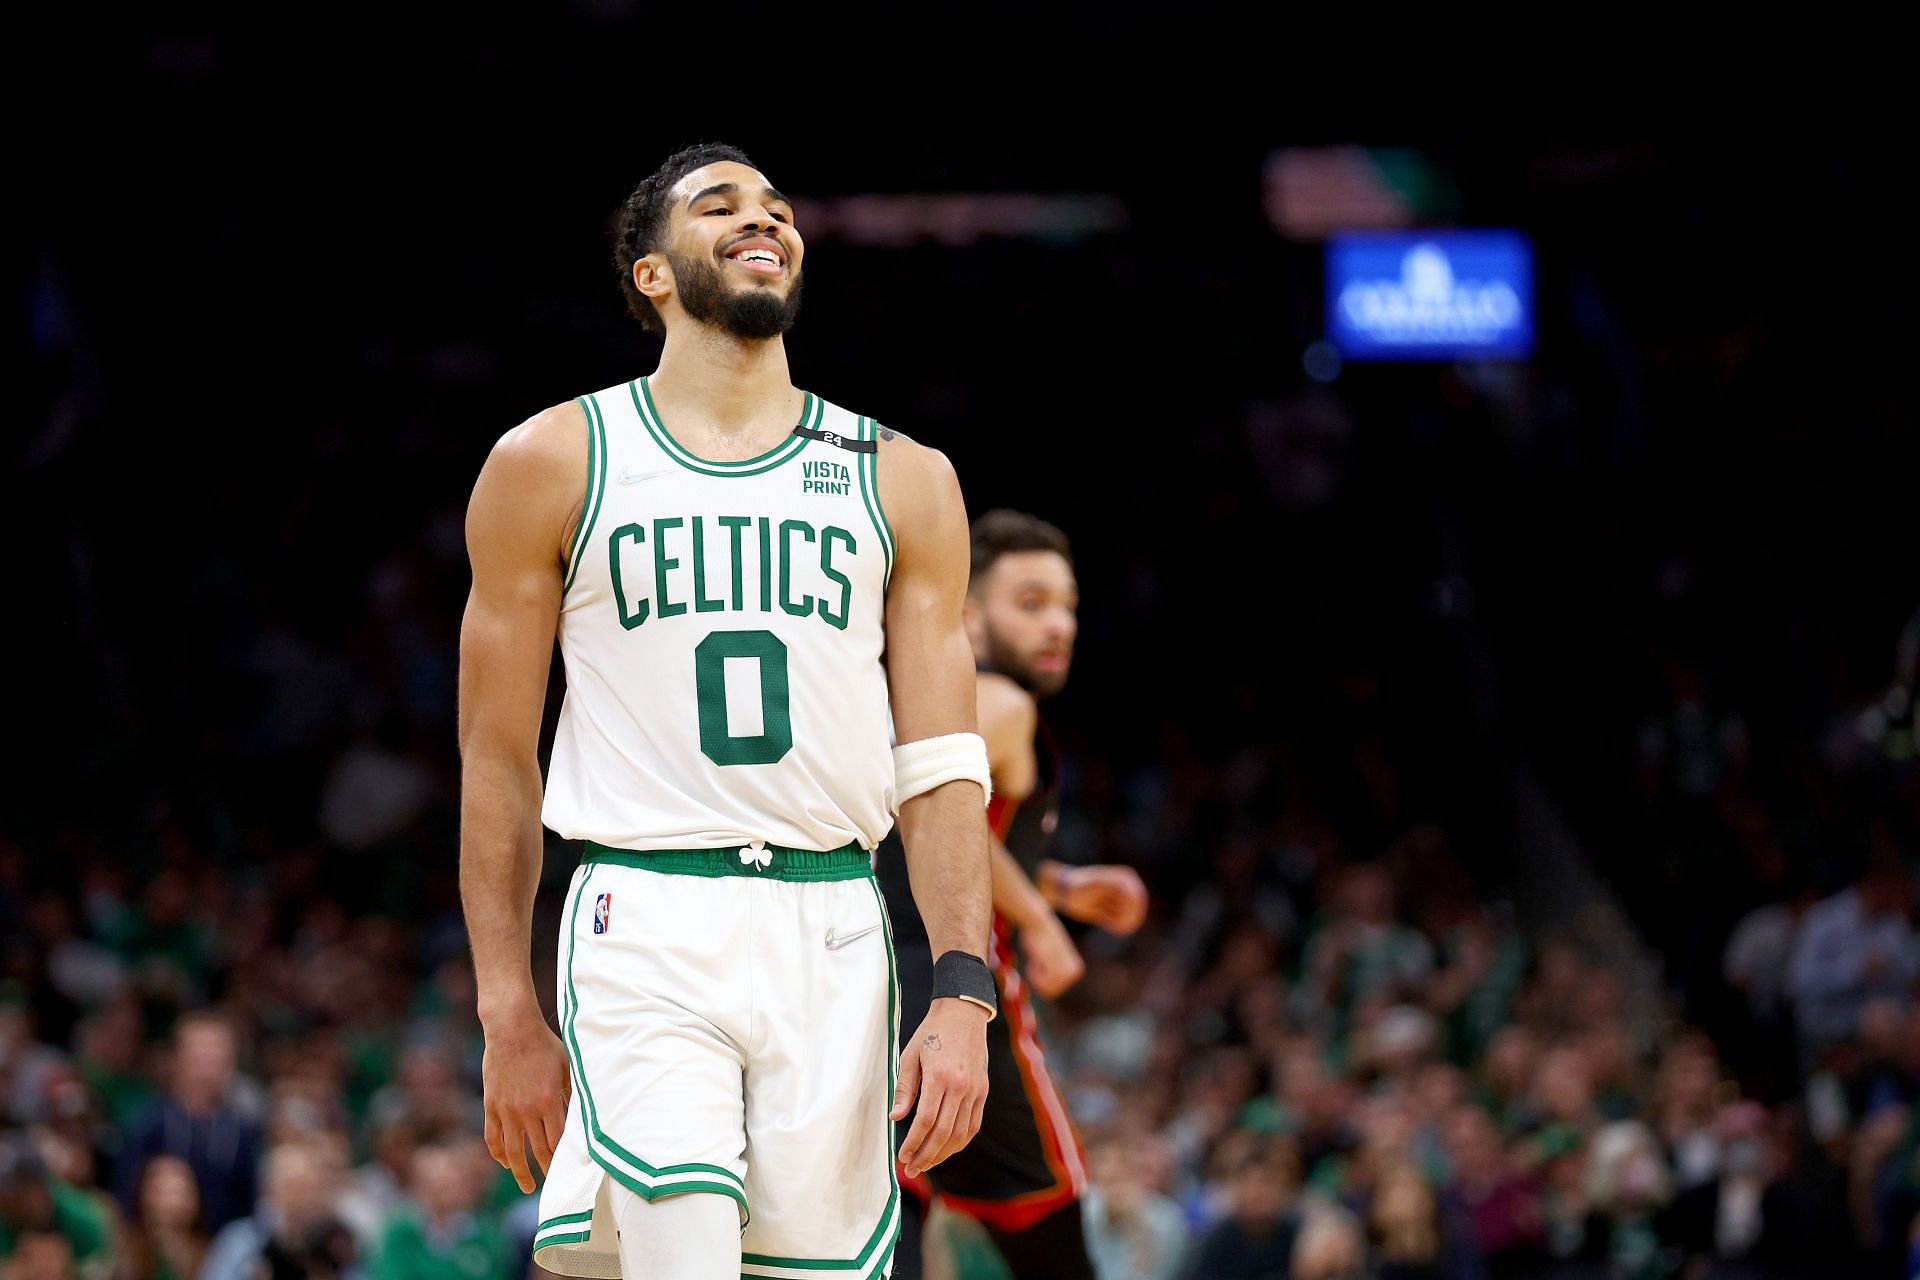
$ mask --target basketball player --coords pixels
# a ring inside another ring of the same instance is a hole
[[[1144,920],[1148,897],[1136,872],[1118,865],[1068,867],[1039,856],[1053,827],[1057,758],[1036,702],[1059,691],[1067,680],[1077,628],[1078,591],[1068,541],[1054,525],[1022,513],[998,509],[981,516],[972,526],[972,573],[964,614],[978,668],[978,724],[987,744],[992,776],[994,965],[1002,1016],[988,1027],[991,1088],[980,1135],[965,1149],[912,1188],[982,1222],[1017,1278],[1092,1279],[1079,1204],[1085,1181],[1083,1152],[1041,1054],[1026,986],[1051,999],[1080,979],[1085,967],[1057,912],[1124,936]],[[906,884],[908,865],[895,841],[882,844],[878,867],[902,944],[902,989],[910,1011],[927,998],[928,969],[908,939],[920,928]],[[901,1277],[919,1276],[921,1201],[909,1195],[898,1268]],[[1014,935],[1026,961],[1025,979],[1013,960]]]
[[[630,311],[665,342],[656,372],[544,411],[500,438],[478,478],[466,524],[474,580],[461,637],[462,890],[479,988],[487,1144],[527,1191],[535,1185],[526,1150],[546,1172],[534,1258],[562,1275],[699,1279],[888,1275],[900,1220],[891,1122],[914,1116],[898,1160],[914,1176],[952,1156],[977,1130],[985,1094],[985,1030],[997,1000],[988,965],[987,754],[975,727],[973,662],[962,619],[969,556],[963,499],[946,458],[791,384],[783,340],[800,302],[804,246],[789,202],[737,149],[709,144],[674,154],[625,202],[614,255]],[[896,811],[930,945],[934,998],[894,1064],[899,1011],[890,934],[870,862]],[[530,918],[542,855],[542,823],[585,847],[560,919],[557,1038],[539,1013],[529,965]],[[568,681],[544,797],[536,747],[556,628]]]

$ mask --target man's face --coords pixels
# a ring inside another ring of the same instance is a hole
[[[184,1028],[180,1034],[176,1063],[183,1092],[211,1095],[217,1099],[232,1083],[236,1066],[236,1051],[231,1033],[222,1026],[203,1023]]]
[[[331,1190],[324,1167],[311,1153],[304,1151],[278,1152],[268,1177],[267,1197],[290,1231],[296,1235],[304,1232],[324,1215],[331,1201]]]
[[[1039,697],[1051,696],[1064,686],[1068,676],[1077,628],[1078,585],[1069,562],[1055,551],[1010,552],[999,557],[971,589],[966,604],[966,622],[976,657]]]
[[[656,278],[666,280],[686,315],[741,339],[764,340],[785,333],[796,320],[801,294],[803,243],[793,224],[792,204],[757,171],[735,162],[718,162],[693,171],[675,185],[669,197],[667,250],[642,258]]]

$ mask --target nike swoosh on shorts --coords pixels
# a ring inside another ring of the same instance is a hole
[[[662,475],[669,474],[672,468],[640,472],[622,471],[619,477],[620,484],[632,484]]]
[[[851,934],[836,936],[832,929],[827,933],[825,941],[826,950],[838,950],[863,937],[880,929],[881,925],[875,924]]]

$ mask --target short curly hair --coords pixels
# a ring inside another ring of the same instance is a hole
[[[746,154],[736,147],[720,143],[697,143],[676,151],[630,193],[622,206],[615,241],[613,259],[630,314],[650,333],[664,333],[664,322],[650,300],[636,288],[631,269],[639,259],[664,247],[664,235],[668,222],[669,192],[688,174],[713,163],[732,162],[758,169]]]
[[[971,582],[977,586],[984,582],[984,576],[1003,555],[1033,551],[1049,551],[1059,554],[1072,567],[1073,559],[1069,539],[1058,527],[1034,515],[1005,508],[995,508],[976,518],[971,524]]]

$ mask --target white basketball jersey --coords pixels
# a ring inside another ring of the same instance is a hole
[[[562,836],[627,849],[716,848],[759,841],[803,849],[874,848],[890,829],[893,774],[883,650],[883,605],[894,549],[876,485],[875,423],[807,394],[801,425],[829,437],[790,436],[770,451],[742,462],[714,462],[695,457],[666,432],[643,378],[579,399],[588,419],[589,481],[566,578],[558,630],[567,684],[545,792],[543,822]]]

